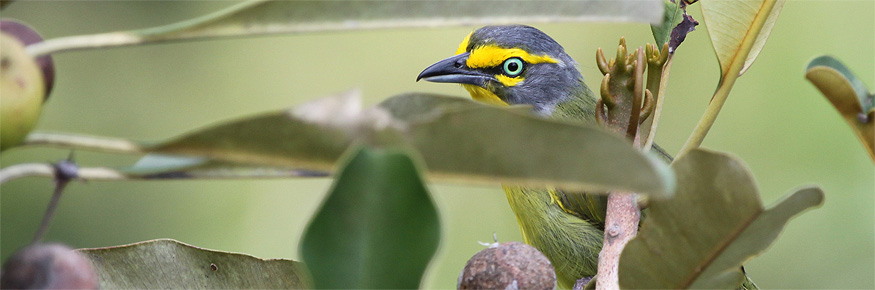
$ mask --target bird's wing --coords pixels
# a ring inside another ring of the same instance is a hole
[[[554,201],[567,213],[574,215],[595,225],[600,229],[604,228],[607,200],[607,195],[601,194],[588,194],[580,192],[568,192],[560,190],[549,190]]]

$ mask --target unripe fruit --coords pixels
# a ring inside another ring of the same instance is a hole
[[[20,143],[34,127],[39,116],[44,98],[46,88],[43,76],[37,62],[25,52],[22,42],[3,31],[0,35],[0,151],[5,150]]]
[[[14,20],[2,20],[0,23],[0,31],[16,38],[26,47],[35,43],[42,42],[43,38],[33,29],[25,24]],[[51,55],[42,55],[36,58],[36,61],[40,68],[44,78],[45,88],[44,102],[49,98],[54,84],[54,73],[55,75],[53,60]]]

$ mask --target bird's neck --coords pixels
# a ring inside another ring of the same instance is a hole
[[[595,112],[596,98],[594,94],[580,78],[579,86],[575,87],[563,100],[557,103],[550,114],[551,119],[588,123],[590,124],[595,122]]]

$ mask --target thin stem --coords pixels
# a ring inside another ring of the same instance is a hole
[[[71,180],[67,179],[61,179],[56,182],[56,185],[54,191],[39,228],[35,234],[31,244],[37,244],[43,237],[48,228],[51,221],[55,212],[61,196],[64,190]]]
[[[0,184],[16,179],[26,177],[54,177],[55,173],[54,168],[51,164],[35,163],[26,163],[9,166],[0,170]],[[78,178],[89,180],[122,180],[139,179],[134,176],[130,176],[114,169],[98,167],[92,168],[78,168]]]
[[[656,105],[652,114],[649,132],[644,142],[643,151],[649,151],[653,145],[664,101],[667,88],[667,84],[669,77],[673,58],[673,54],[670,54],[662,68],[662,74],[658,91],[655,95],[656,101]]]
[[[33,146],[44,145],[70,149],[84,150],[106,152],[136,154],[145,153],[140,144],[126,139],[91,136],[62,133],[49,133],[35,132],[28,135],[27,139],[20,145]]]
[[[677,156],[680,156],[693,149],[700,147],[704,139],[713,125],[729,94],[737,78],[736,76],[723,79],[727,82],[721,82],[721,85],[715,93],[707,109],[694,130]],[[736,75],[740,69],[735,71]]]
[[[644,71],[647,65],[644,54],[644,48],[640,46],[637,50],[635,71],[633,73],[634,86],[632,94],[632,99],[629,118],[626,133],[627,137],[631,140],[635,140],[639,134],[639,120],[642,102],[642,98],[644,97]]]
[[[699,147],[713,125],[719,113],[727,99],[730,92],[741,71],[744,67],[745,62],[751,51],[756,39],[760,33],[764,24],[775,5],[776,0],[768,0],[763,3],[765,7],[755,18],[752,24],[750,33],[746,34],[741,46],[739,49],[725,74],[721,76],[721,80],[712,98],[708,108],[705,112],[694,130],[678,155],[680,156],[691,150]]]
[[[64,37],[52,39],[43,42],[35,43],[26,47],[26,52],[35,57],[60,52],[95,48],[114,47],[139,44],[143,43],[143,39],[132,34],[124,32],[113,32],[107,33],[88,35],[83,35]]]

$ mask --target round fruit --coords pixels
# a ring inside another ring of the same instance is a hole
[[[4,32],[0,32],[0,151],[5,150],[20,143],[34,127],[39,116],[45,93],[45,82],[39,67],[35,60],[26,53],[23,44],[16,38]]]

